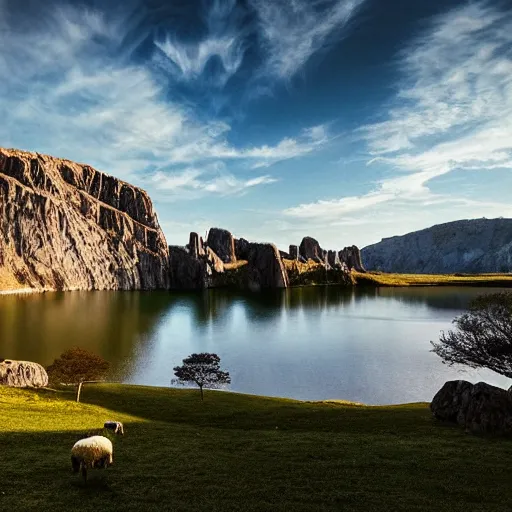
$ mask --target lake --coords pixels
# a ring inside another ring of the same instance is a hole
[[[436,340],[441,330],[450,329],[452,319],[462,312],[473,297],[497,289],[449,287],[356,289],[348,290],[332,286],[287,289],[268,293],[244,294],[212,289],[203,293],[135,292],[74,292],[0,296],[0,357],[36,361],[46,366],[68,347],[79,346],[101,355],[112,363],[112,378],[123,382],[167,387],[173,377],[172,368],[192,352],[217,352],[232,378],[231,391],[310,400],[341,399],[377,404],[429,401],[446,380],[462,378],[474,382],[482,380],[508,389],[511,380],[488,371],[477,371],[443,365],[439,357],[430,352],[430,340]]]

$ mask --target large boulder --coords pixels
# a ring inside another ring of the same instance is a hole
[[[341,250],[338,255],[340,260],[345,263],[350,270],[354,269],[358,272],[364,273],[366,271],[362,263],[360,249],[356,246],[349,246]]]
[[[481,382],[473,384],[463,380],[447,381],[434,397],[430,406],[433,414],[437,419],[455,423],[463,427],[468,431],[478,433],[512,434],[512,394],[506,390]]]
[[[248,276],[248,287],[253,290],[265,288],[286,288],[288,285],[288,277],[279,252],[277,248],[274,244],[266,243],[251,243],[248,255],[248,266],[247,270]]]
[[[289,247],[289,251],[290,259],[294,260],[298,260],[299,256],[299,250],[297,245],[290,245]]]
[[[0,359],[0,385],[5,385],[15,387],[44,387],[48,385],[48,376],[46,371],[39,363],[25,361],[5,360]]]
[[[207,240],[207,244],[224,263],[236,262],[235,246],[234,239],[231,233],[226,230],[218,228],[211,228],[208,234]]]
[[[323,253],[323,251],[319,244],[317,240],[311,237],[304,237],[301,242],[299,248],[299,252],[306,260],[310,259],[316,262],[325,263],[325,259]]]
[[[189,252],[193,257],[197,258],[200,256],[204,256],[205,252],[203,245],[203,241],[201,237],[195,232],[191,232],[189,238],[189,242],[188,246]]]

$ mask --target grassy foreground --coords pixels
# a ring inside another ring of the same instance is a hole
[[[434,422],[426,403],[378,408],[337,403],[304,403],[295,401],[207,391],[203,404],[196,390],[177,390],[119,385],[89,385],[84,387],[82,404],[74,404],[70,392],[30,391],[0,388],[0,510],[35,511],[211,511],[308,511],[312,510],[377,511],[509,511],[512,506],[512,487],[510,483],[510,461],[512,457],[512,442],[504,439],[481,438],[464,434],[462,430]],[[114,465],[105,471],[91,471],[87,486],[70,470],[70,451],[72,444],[87,430],[100,427],[107,418],[124,421],[126,435],[115,439]]]
[[[470,286],[481,286],[512,287],[512,274],[477,274],[473,275],[469,274],[399,274],[376,272],[361,273],[353,271],[352,275],[355,280],[356,284],[362,285],[383,286]]]

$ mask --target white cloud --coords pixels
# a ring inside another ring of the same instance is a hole
[[[321,218],[342,221],[354,213],[358,213],[358,225],[361,218],[368,218],[368,225],[387,214],[394,230],[414,224],[432,217],[432,206],[437,210],[436,218],[439,222],[453,220],[459,216],[498,216],[512,213],[512,208],[500,202],[470,200],[458,195],[433,193],[428,186],[432,180],[456,170],[471,170],[512,169],[512,16],[481,2],[465,5],[435,19],[427,33],[419,38],[402,53],[402,68],[405,74],[403,85],[389,109],[384,121],[364,126],[360,130],[371,154],[368,164],[387,164],[396,174],[379,182],[374,190],[360,196],[318,201],[289,208],[283,212],[287,217],[316,222]]]
[[[260,23],[260,31],[266,53],[268,57],[265,63],[265,69],[266,73],[280,78],[289,79],[300,70],[312,55],[324,47],[331,36],[336,33],[337,37],[341,37],[341,31],[352,19],[365,0],[359,0],[249,0],[251,4],[257,13]]]

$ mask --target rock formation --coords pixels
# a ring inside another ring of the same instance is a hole
[[[237,261],[236,260],[234,238],[230,232],[226,230],[217,228],[213,228],[208,232],[207,244],[224,263],[229,263]]]
[[[35,362],[7,360],[0,359],[0,385],[5,385],[15,387],[44,387],[48,385],[48,376],[46,370],[39,364]]]
[[[249,248],[247,269],[248,277],[248,286],[250,289],[273,288],[286,288],[288,285],[288,277],[277,248],[274,244],[251,243]]]
[[[484,219],[462,220],[438,225],[404,235],[384,239],[380,242],[366,247],[361,252],[366,269],[402,273],[475,273],[512,272],[512,219],[498,219]]]
[[[357,271],[362,273],[366,272],[361,259],[361,252],[357,246],[349,246],[351,247],[346,247],[340,251],[338,255],[340,260],[346,264],[349,269],[353,269]]]
[[[205,252],[202,238],[195,232],[191,232],[189,237],[189,241],[188,248],[189,252],[194,258],[198,258],[200,256],[204,256]]]
[[[0,149],[0,267],[2,275],[9,274],[15,278],[21,287],[62,290],[79,289],[145,289],[168,288],[168,248],[149,197],[144,191],[87,166],[65,160],[23,151]]]
[[[289,253],[290,259],[294,260],[298,260],[299,256],[299,250],[297,245],[290,245],[289,248]]]
[[[310,259],[317,262],[324,263],[325,261],[322,248],[320,246],[317,240],[308,236],[303,238],[299,247],[299,252],[306,260]]]
[[[237,260],[247,260],[249,251],[250,242],[243,238],[239,238],[241,239],[235,239],[235,256]]]
[[[339,256],[337,252],[333,250],[329,250],[328,252],[327,259],[329,265],[333,268],[339,267],[341,266],[341,262]]]
[[[434,397],[430,407],[436,419],[455,423],[463,427],[468,431],[476,433],[489,433],[512,434],[512,393],[500,388],[481,382],[474,384],[463,380],[447,381]]]

